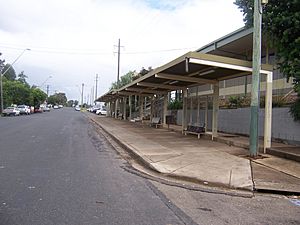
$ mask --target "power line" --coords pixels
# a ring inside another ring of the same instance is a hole
[[[44,48],[50,50],[45,50],[32,47],[31,48],[31,52],[43,53],[50,54],[59,54],[78,55],[110,55],[113,53],[109,52],[104,52],[99,50],[95,50],[91,51],[89,50],[69,49],[65,51],[63,51],[64,49],[58,50],[60,49],[50,48]],[[198,47],[184,47],[186,48],[182,48],[162,49],[156,50],[142,51],[122,52],[122,54],[138,54],[152,54],[166,52],[179,51],[196,49]],[[25,48],[17,47],[13,47],[0,44],[0,47],[8,49],[19,50],[21,50]],[[119,48],[118,50],[118,56],[119,54]]]

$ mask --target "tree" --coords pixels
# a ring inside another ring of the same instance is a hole
[[[32,104],[29,104],[35,107],[39,107],[40,105],[41,104],[46,100],[47,96],[47,94],[38,88],[31,88],[31,94],[30,98],[31,102],[30,103]]]
[[[15,80],[16,78],[16,74],[14,69],[10,64],[6,64],[6,66],[5,64],[2,70],[4,78],[5,77],[9,80]]]
[[[24,71],[22,71],[22,72],[18,74],[18,81],[20,81],[20,82],[29,86],[29,85],[26,80],[27,77],[28,79],[28,76],[24,74]]]
[[[77,106],[78,105],[78,101],[76,100],[68,100],[67,105],[68,107],[72,107],[73,105]]]
[[[263,14],[263,20],[262,24],[263,28],[263,32],[267,35],[270,45],[276,50],[277,64],[280,70],[287,79],[293,78],[294,88],[300,98],[300,35],[300,0],[289,0],[284,1],[280,0],[269,0],[269,3],[264,7]],[[254,11],[253,0],[236,0],[235,3],[243,13],[246,26],[250,27],[253,23],[253,9]],[[298,107],[294,107],[294,109],[300,109],[300,105]],[[294,104],[299,104],[300,100]]]
[[[64,105],[64,107],[67,103],[67,98],[65,94],[66,93],[56,93],[53,95],[49,96],[48,101],[49,104],[58,105]]]
[[[118,89],[132,82],[134,74],[135,74],[135,71],[129,71],[129,72],[122,76],[121,77],[120,81],[118,82],[120,83],[116,82],[112,83],[110,90],[114,89]]]
[[[8,80],[7,78],[3,80],[3,94],[4,92],[3,99],[4,107],[6,107],[13,104],[17,104],[17,105],[21,104],[25,104],[29,105],[31,103],[30,101],[30,97],[31,91],[29,86],[19,81]]]
[[[135,74],[134,73],[133,80],[135,80],[147,74],[154,69],[151,68],[153,67],[148,67],[148,69],[145,69],[143,66],[139,73]]]

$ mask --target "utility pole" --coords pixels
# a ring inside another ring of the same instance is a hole
[[[1,107],[0,111],[1,109],[0,115],[2,114],[3,110],[3,91],[2,76],[2,69],[4,68],[4,64],[5,60],[1,60],[0,58],[0,90],[1,98],[0,96],[1,100]],[[3,53],[0,53],[0,57],[2,54]]]
[[[93,102],[93,104],[95,99],[94,98],[94,87],[93,85],[92,90]]]
[[[95,94],[95,101],[97,98],[97,94],[98,80],[98,74],[96,74],[96,81]]]
[[[118,66],[117,70],[118,68],[117,75],[117,83],[119,86],[119,79],[120,75],[119,77],[120,73],[120,37],[118,40]]]
[[[47,85],[47,98],[49,95],[49,85]]]
[[[251,107],[250,131],[250,157],[256,157],[258,154],[259,144],[258,137],[259,139],[258,132],[258,119],[259,111],[260,89],[260,80],[261,58],[261,36],[262,14],[262,9],[261,0],[254,0],[254,17],[253,42],[253,55],[252,60],[253,66],[252,64],[253,69],[252,72]]]
[[[83,107],[83,95],[84,87],[84,83],[82,83],[82,87],[81,96],[81,110]]]

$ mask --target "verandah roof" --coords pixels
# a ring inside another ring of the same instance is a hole
[[[232,58],[196,52],[189,52],[168,63],[151,71],[142,77],[119,89],[111,91],[101,96],[98,100],[101,101],[109,101],[123,96],[136,95],[141,95],[150,96],[156,94],[163,94],[171,91],[178,90],[190,87],[208,84],[214,84],[220,81],[248,75],[252,73],[252,62],[250,61],[241,60]],[[262,64],[261,69],[261,73],[266,73],[273,70],[272,65]]]

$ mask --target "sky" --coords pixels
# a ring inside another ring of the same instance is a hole
[[[164,64],[188,52],[193,51],[225,35],[243,27],[243,15],[233,3],[233,0],[97,0],[0,0],[0,45],[1,59],[5,59],[6,63],[11,63],[21,54],[21,56],[13,66],[17,74],[23,71],[28,76],[27,81],[32,85],[36,85],[45,91],[49,84],[49,95],[59,92],[66,93],[68,99],[79,100],[82,84],[84,84],[84,100],[90,102],[93,87],[95,91],[95,78],[98,73],[98,97],[107,92],[112,84],[117,78],[117,52],[118,38],[121,42],[120,67],[120,76],[132,71],[150,67],[155,68]],[[32,50],[21,53],[28,48]]]

